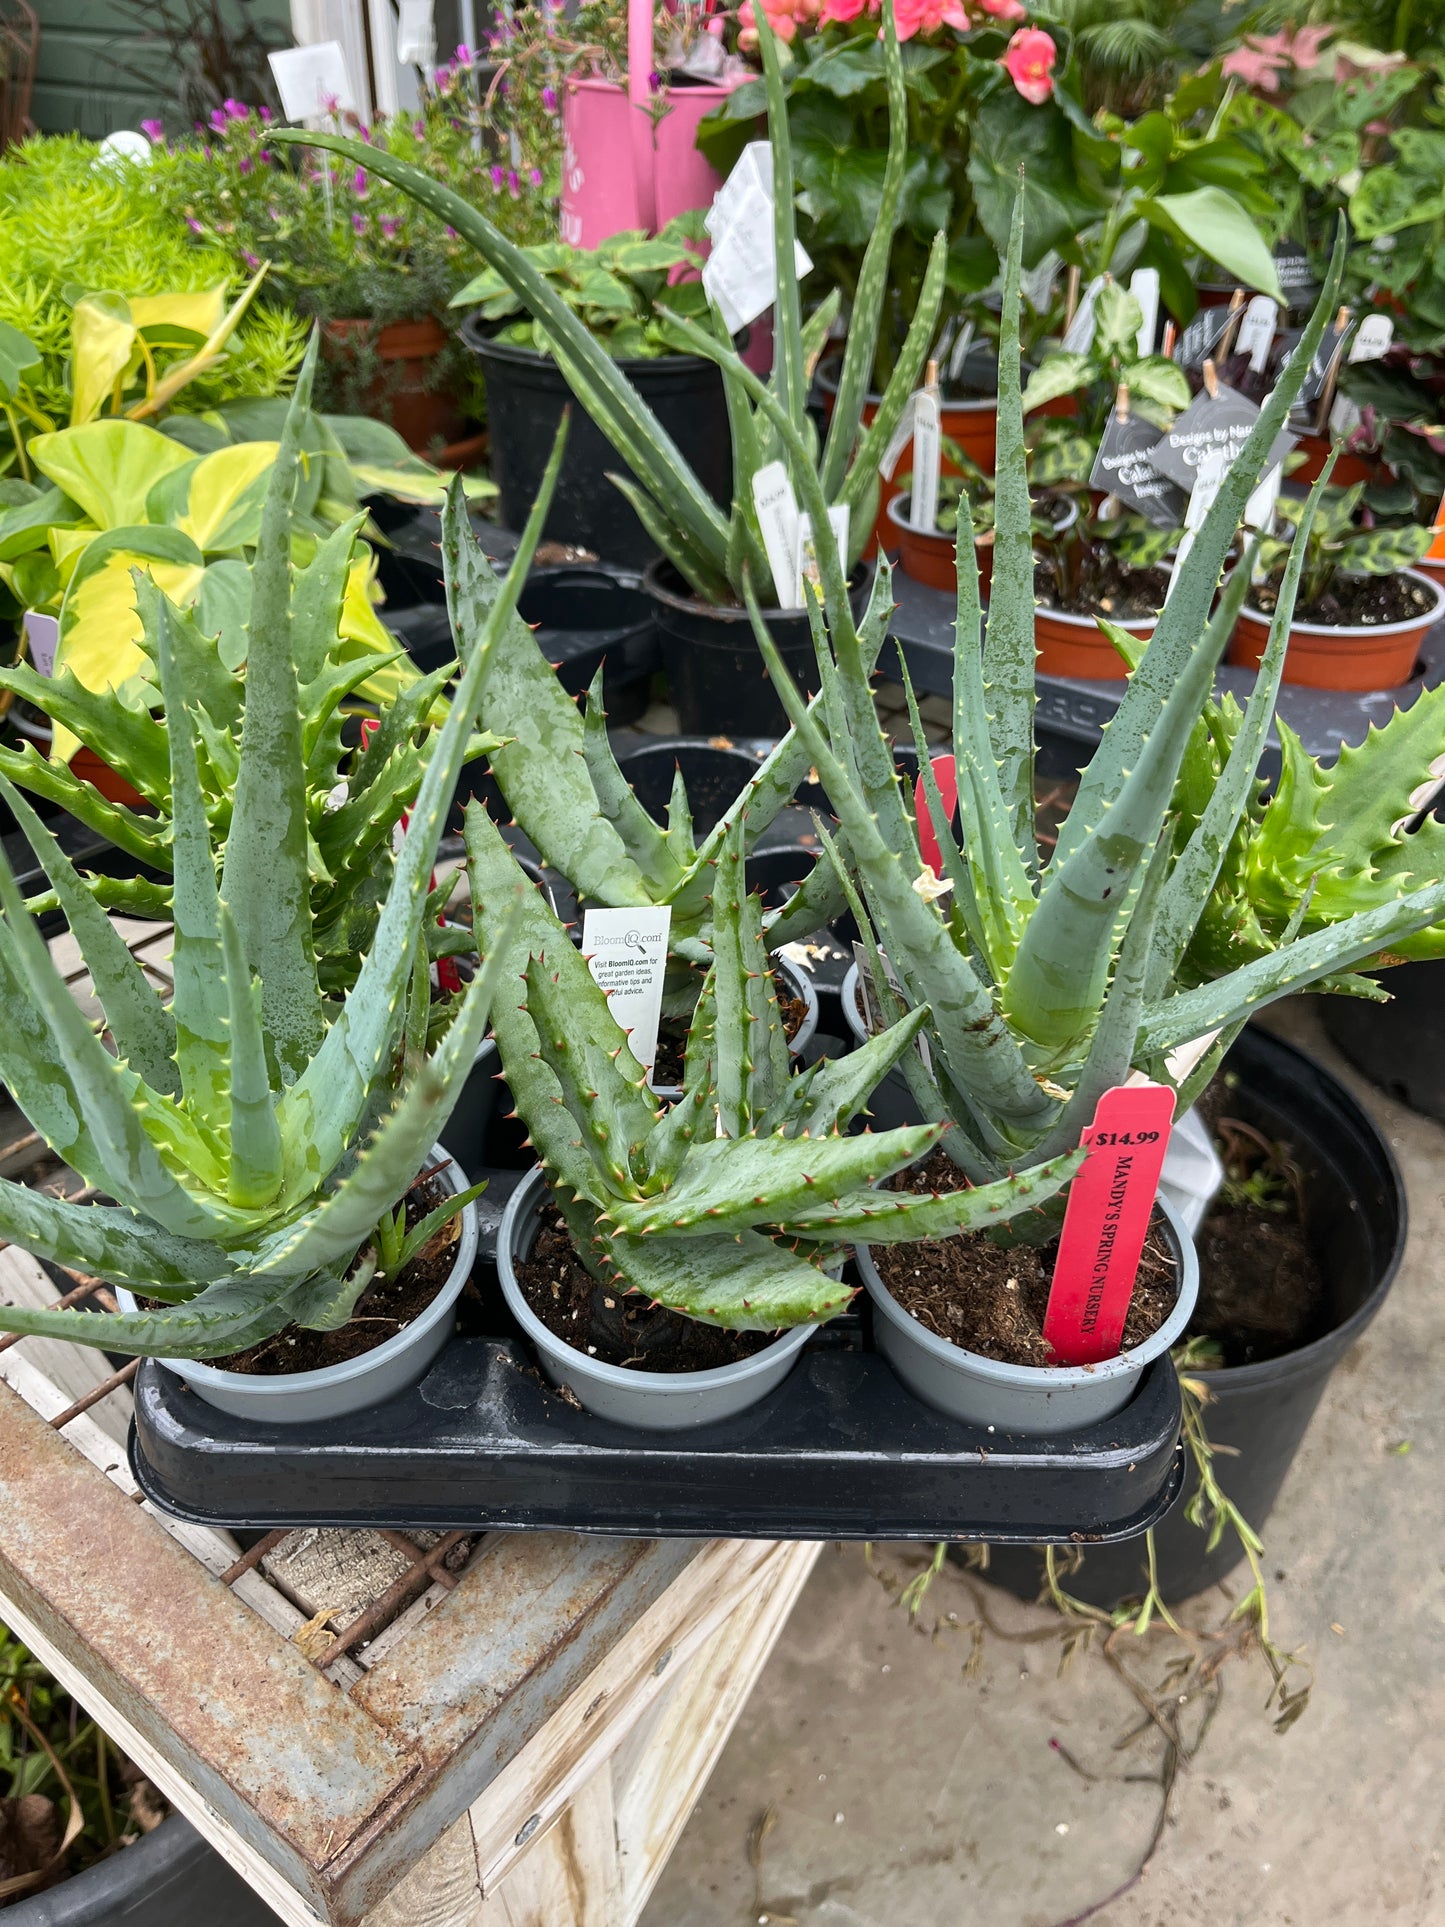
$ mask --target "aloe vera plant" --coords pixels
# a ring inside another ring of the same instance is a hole
[[[1077,1167],[1078,1157],[1063,1156],[1025,1175],[938,1197],[877,1191],[873,1186],[926,1153],[940,1135],[934,1124],[850,1137],[842,1131],[918,1034],[928,1013],[918,1009],[853,1054],[793,1076],[763,944],[759,901],[746,892],[742,825],[733,824],[713,866],[714,957],[688,1033],[683,1096],[662,1111],[589,969],[538,892],[528,891],[514,912],[516,863],[493,824],[475,802],[468,807],[466,832],[476,925],[489,970],[503,961],[492,1021],[509,1085],[580,1257],[593,1276],[712,1325],[763,1331],[827,1320],[853,1295],[829,1271],[851,1241],[900,1242],[1004,1223],[1050,1199]]]
[[[815,529],[827,527],[827,505],[848,506],[850,560],[862,554],[876,515],[878,468],[931,347],[946,276],[946,236],[936,235],[909,332],[873,422],[859,433],[887,289],[889,258],[901,216],[908,156],[907,103],[892,4],[883,18],[889,105],[889,147],[877,218],[858,279],[834,414],[821,452],[805,408],[808,379],[839,307],[836,290],[803,322],[795,265],[795,184],[785,93],[776,37],[764,18],[759,23],[775,188],[774,253],[777,270],[774,371],[770,385],[742,378],[722,319],[714,310],[709,328],[672,319],[672,344],[719,361],[726,389],[734,457],[733,500],[727,514],[712,500],[646,402],[536,264],[463,197],[391,155],[342,137],[300,130],[277,130],[276,140],[325,147],[386,178],[444,221],[473,247],[530,312],[574,392],[638,479],[613,476],[656,545],[703,600],[718,605],[742,601],[744,578],[766,579],[766,555],[753,495],[753,477],[768,463],[781,460]]]
[[[1017,346],[1021,220],[1016,213],[1003,302],[993,588],[984,642],[966,499],[960,504],[958,612],[954,666],[954,746],[962,834],[953,836],[913,705],[914,728],[944,871],[937,877],[923,859],[912,813],[875,715],[857,636],[831,600],[819,660],[823,694],[811,710],[793,685],[755,609],[757,638],[795,728],[823,782],[849,846],[845,855],[822,830],[855,908],[898,976],[905,1004],[928,1009],[929,1069],[916,1051],[899,1060],[924,1118],[953,1125],[942,1143],[972,1182],[985,1183],[1075,1146],[1102,1093],[1139,1068],[1174,1084],[1188,1103],[1248,1014],[1276,998],[1387,953],[1445,916],[1438,838],[1392,837],[1386,874],[1369,879],[1373,904],[1306,931],[1307,904],[1298,900],[1251,962],[1227,957],[1205,982],[1184,962],[1254,792],[1306,548],[1291,549],[1268,650],[1247,709],[1187,818],[1176,789],[1248,581],[1249,566],[1236,570],[1211,614],[1227,552],[1300,377],[1287,370],[1202,525],[1045,865],[1039,859],[1033,825],[1034,584]],[[1343,245],[1305,337],[1312,353],[1337,296]],[[1175,1047],[1212,1039],[1189,1073],[1168,1068]],[[1337,780],[1346,792],[1359,762],[1343,759]],[[874,956],[883,1008],[897,1007]],[[1307,840],[1318,861],[1330,818]],[[1307,535],[1320,487],[1300,518]],[[1139,647],[1104,622],[1120,648]],[[1315,779],[1307,757],[1293,780]],[[1366,755],[1377,785],[1382,758]]]
[[[8,1018],[0,1038],[0,1076],[39,1134],[109,1205],[74,1203],[7,1181],[0,1184],[0,1234],[39,1255],[135,1289],[162,1306],[102,1319],[63,1309],[5,1309],[6,1328],[175,1358],[223,1355],[293,1323],[325,1330],[344,1322],[369,1279],[406,1249],[394,1214],[449,1114],[484,1033],[506,943],[471,983],[437,1049],[427,1055],[428,982],[422,934],[436,849],[464,755],[487,657],[530,565],[560,460],[560,441],[510,575],[475,643],[443,724],[425,746],[425,772],[356,979],[343,999],[328,1003],[319,980],[307,779],[307,720],[297,696],[302,662],[325,638],[296,617],[319,582],[291,568],[287,530],[305,391],[285,428],[262,517],[232,804],[223,833],[209,820],[200,767],[217,734],[191,683],[184,620],[162,596],[154,599],[155,642],[166,711],[161,729],[167,753],[174,924],[174,996],[166,1003],[148,983],[100,908],[18,790],[0,777],[0,786],[46,868],[96,987],[113,1053],[74,1002],[21,900],[10,867],[0,860],[0,988]],[[459,487],[446,503],[449,523],[466,518]]]

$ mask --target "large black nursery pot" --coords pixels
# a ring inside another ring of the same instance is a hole
[[[620,491],[607,478],[609,472],[633,472],[574,397],[555,360],[529,347],[496,340],[490,326],[473,314],[462,324],[462,338],[482,364],[486,386],[491,472],[499,490],[498,515],[505,527],[521,530],[534,503],[563,411],[572,408],[568,442],[543,538],[578,547],[612,563],[640,569],[658,552]],[[722,377],[715,365],[692,355],[619,360],[616,366],[653,411],[705,489],[721,504],[729,499],[732,471],[731,443]]]
[[[174,1813],[134,1843],[46,1891],[13,1901],[5,1909],[7,1927],[274,1927],[275,1915],[182,1816]]]
[[[1324,1028],[1334,1044],[1359,1072],[1408,1107],[1445,1122],[1445,959],[1398,964],[1380,975],[1381,985],[1392,994],[1389,1004],[1351,997],[1331,996],[1319,1000]]]
[[[1214,1471],[1222,1488],[1255,1530],[1263,1529],[1333,1371],[1378,1312],[1397,1273],[1406,1238],[1407,1210],[1402,1181],[1384,1136],[1340,1081],[1307,1054],[1262,1030],[1246,1029],[1229,1055],[1226,1068],[1239,1078],[1228,1099],[1228,1112],[1288,1146],[1302,1176],[1306,1238],[1324,1281],[1325,1300],[1317,1331],[1298,1347],[1276,1358],[1198,1374],[1213,1396],[1203,1415],[1208,1438],[1218,1449]],[[1190,1467],[1180,1496],[1154,1528],[1159,1587],[1167,1602],[1182,1600],[1222,1581],[1244,1556],[1228,1528],[1214,1552],[1207,1551],[1207,1534],[1184,1516],[1196,1484]],[[1063,1582],[1073,1595],[1106,1608],[1141,1594],[1148,1580],[1143,1538],[1105,1546],[1086,1546],[1080,1568]],[[1022,1597],[1037,1596],[1042,1568],[1037,1550],[995,1545],[986,1576]]]
[[[697,598],[672,564],[659,560],[648,569],[643,584],[653,602],[661,661],[681,729],[686,735],[779,738],[789,728],[786,713],[768,677],[747,610],[741,606],[714,606]],[[818,690],[816,659],[807,610],[763,611],[771,637],[795,683],[810,695]],[[849,597],[856,619],[861,619],[871,586],[872,566],[860,563],[849,578]]]

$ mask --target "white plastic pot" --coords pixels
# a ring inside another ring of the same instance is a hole
[[[475,1205],[467,1205],[459,1215],[459,1232],[452,1269],[445,1283],[419,1316],[388,1340],[357,1357],[322,1368],[290,1374],[247,1374],[192,1360],[161,1359],[162,1365],[185,1381],[206,1402],[237,1417],[266,1423],[293,1424],[339,1416],[378,1404],[420,1380],[453,1331],[455,1306],[475,1264],[479,1233]],[[468,1188],[468,1179],[459,1164],[439,1145],[431,1153],[432,1162],[444,1165],[438,1175],[455,1194]],[[117,1288],[116,1298],[125,1312],[139,1309],[132,1293]]]
[[[529,1254],[549,1191],[540,1165],[513,1191],[500,1224],[497,1254],[498,1274],[508,1308],[538,1354],[547,1377],[555,1386],[567,1386],[587,1411],[613,1422],[648,1431],[681,1431],[733,1416],[759,1402],[785,1378],[814,1328],[809,1324],[784,1332],[775,1342],[736,1364],[704,1371],[668,1373],[624,1369],[593,1358],[560,1340],[531,1310],[515,1276],[514,1263]]]
[[[935,1335],[898,1304],[884,1284],[867,1246],[855,1247],[855,1257],[874,1309],[873,1341],[903,1383],[923,1402],[967,1423],[1005,1433],[1045,1435],[1076,1431],[1112,1416],[1130,1401],[1145,1366],[1168,1351],[1183,1335],[1195,1306],[1199,1285],[1198,1261],[1192,1240],[1167,1198],[1158,1199],[1170,1232],[1179,1271],[1175,1308],[1160,1328],[1135,1349],[1086,1367],[1033,1367],[998,1361],[969,1351]]]

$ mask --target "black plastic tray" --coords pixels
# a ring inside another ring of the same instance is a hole
[[[143,1492],[165,1511],[196,1522],[261,1529],[309,1525],[575,1530],[636,1535],[864,1539],[986,1539],[996,1543],[1123,1539],[1141,1532],[1166,1510],[1181,1483],[1179,1388],[1168,1358],[1149,1367],[1132,1402],[1116,1417],[1072,1436],[1029,1438],[980,1431],[937,1414],[910,1395],[871,1345],[867,1305],[819,1331],[781,1387],[744,1415],[684,1434],[644,1434],[583,1413],[550,1388],[506,1312],[491,1261],[501,1210],[521,1171],[476,1168],[464,1157],[471,1176],[487,1176],[480,1256],[457,1335],[420,1385],[364,1413],[304,1426],[251,1425],[214,1409],[154,1361],[144,1361],[136,1380],[130,1459]]]

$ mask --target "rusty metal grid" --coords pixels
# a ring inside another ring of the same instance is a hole
[[[301,1647],[318,1671],[328,1675],[342,1658],[366,1660],[357,1653],[435,1585],[450,1592],[484,1534],[454,1530],[432,1544],[420,1545],[400,1531],[380,1530],[375,1534],[406,1559],[407,1567],[389,1588],[325,1641],[310,1641]],[[83,1203],[99,1196],[49,1150],[37,1131],[25,1130],[0,1145],[0,1175],[23,1176],[26,1183],[72,1202]],[[162,995],[173,991],[173,979],[162,956],[170,941],[169,925],[145,924],[127,931],[123,920],[117,920],[129,950]],[[104,1376],[81,1396],[45,1421],[57,1434],[134,1380],[140,1360],[135,1359]],[[101,1279],[48,1261],[43,1269],[69,1280],[69,1289],[58,1289],[53,1308],[70,1308],[90,1303],[109,1313],[118,1309],[114,1294]],[[284,1595],[263,1570],[263,1561],[293,1535],[294,1528],[265,1533],[218,1576],[229,1587],[252,1571]],[[80,1002],[85,1003],[90,979],[82,962],[67,962],[65,937],[52,943],[65,982]],[[13,1335],[0,1336],[0,1355],[24,1341]],[[333,1681],[347,1691],[358,1675],[349,1670]],[[5,1098],[0,1098],[0,1121],[6,1109],[23,1125],[24,1119]]]

